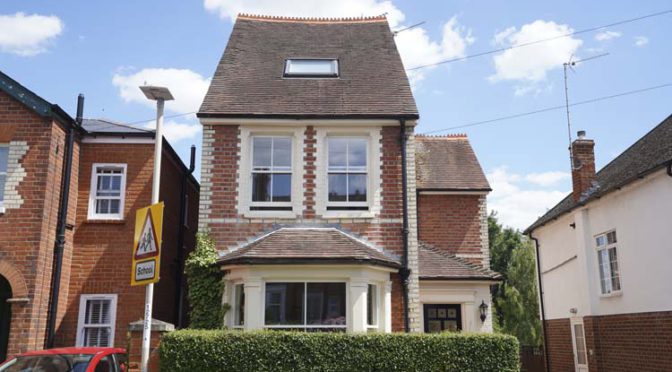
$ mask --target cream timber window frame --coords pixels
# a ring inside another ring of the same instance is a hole
[[[338,128],[316,127],[316,206],[316,213],[325,218],[374,218],[381,211],[381,182],[382,126],[360,127],[349,127],[345,126]],[[329,138],[357,138],[366,139],[366,200],[361,202],[339,202],[329,201]]]
[[[276,210],[291,209],[292,147],[292,136],[268,135],[252,135],[251,140],[252,153],[251,182],[251,209],[265,210]],[[288,175],[289,179],[289,190],[287,190],[287,196],[289,200],[281,200],[284,195],[277,195],[276,184],[281,184]],[[257,195],[257,190],[264,191],[261,195]],[[262,190],[266,188],[266,184],[260,184],[265,181],[268,186],[268,190]],[[287,155],[288,159],[283,159],[283,155]],[[259,200],[266,197],[269,200]],[[287,153],[282,155],[283,150]]]
[[[239,214],[253,218],[295,218],[302,213],[303,199],[303,147],[305,127],[279,127],[245,126],[240,128],[240,155],[238,167],[237,201]],[[255,170],[253,162],[254,158],[254,138],[290,138],[291,142],[290,149],[290,169],[279,170],[279,173],[291,173],[290,202],[259,202],[253,201],[253,173],[263,171],[259,169]]]
[[[7,183],[8,174],[9,156],[9,144],[4,143],[0,143],[0,213],[4,213],[4,208],[5,186]]]
[[[80,296],[80,300],[76,341],[76,346],[94,346],[111,347],[114,345],[116,321],[117,298],[117,294],[88,294]],[[92,336],[95,332],[97,342],[91,342],[89,330]],[[106,334],[106,341],[101,342],[101,334]],[[96,318],[95,310],[101,311]],[[104,310],[107,305],[107,314],[103,314]]]
[[[88,220],[122,220],[124,216],[124,212],[126,188],[127,164],[121,163],[96,163],[92,165],[91,184],[89,196]],[[101,212],[98,207],[100,201],[101,209],[105,209],[103,206],[105,201],[107,201],[107,212]],[[114,180],[118,177],[118,185],[114,185]],[[118,203],[116,208],[112,207],[115,201]],[[112,211],[116,209],[116,213]]]
[[[617,248],[618,243],[617,240],[616,229],[595,236],[598,270],[598,274],[600,282],[600,292],[602,296],[610,296],[619,295],[622,289],[621,284],[621,278],[618,261]]]
[[[350,208],[368,210],[369,206],[367,200],[369,190],[368,179],[369,175],[368,156],[370,143],[366,137],[354,136],[343,136],[333,135],[327,137],[327,205],[327,210],[346,210]],[[332,193],[332,189],[340,188],[339,186],[344,187],[340,194]],[[363,182],[363,198],[359,193]],[[358,151],[361,159],[357,160]],[[354,196],[351,188],[355,189]],[[363,157],[361,154],[363,149]]]

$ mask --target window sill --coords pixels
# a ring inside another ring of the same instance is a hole
[[[105,224],[122,225],[126,223],[125,219],[102,219],[90,218],[85,221],[86,224]]]
[[[618,297],[622,296],[622,290],[618,290],[620,291],[614,291],[610,293],[604,294],[600,294],[600,298],[607,298]]]
[[[263,210],[265,211],[249,211],[249,210],[242,213],[245,218],[272,218],[291,219],[295,219],[301,216],[293,211],[280,210],[276,211]]]
[[[369,210],[328,210],[323,212],[322,217],[326,219],[350,219],[355,218],[374,219],[374,214]]]

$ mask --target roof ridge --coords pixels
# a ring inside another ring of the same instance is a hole
[[[308,23],[365,23],[387,21],[386,15],[353,17],[336,17],[332,18],[328,17],[300,17],[290,16],[268,15],[244,13],[239,13],[237,16],[238,19],[252,20],[274,22],[285,22]]]
[[[453,133],[449,134],[441,135],[419,134],[415,134],[416,139],[417,137],[429,139],[467,139],[467,136],[468,137],[466,133]]]

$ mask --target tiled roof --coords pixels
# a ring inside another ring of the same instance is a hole
[[[109,120],[110,119],[101,119],[98,118],[94,119],[83,119],[82,126],[87,132],[92,133],[126,134],[153,134],[155,130],[144,129],[131,126],[121,123]]]
[[[293,118],[312,117],[369,117],[374,118],[393,117],[418,118],[418,113],[405,70],[395,44],[393,36],[385,17],[342,19],[314,19],[241,15],[237,18],[224,53],[218,65],[198,115],[200,117],[289,117]],[[285,61],[292,58],[338,58],[339,78],[283,78]]]
[[[599,198],[632,182],[647,174],[666,166],[672,162],[672,114],[599,171],[596,176],[597,187],[593,193],[583,200],[576,202],[571,193],[524,231],[530,232],[540,226],[570,211],[595,199]]]
[[[217,260],[221,264],[305,264],[310,263],[371,264],[396,268],[400,267],[399,259],[378,249],[355,237],[335,228],[291,228],[283,227],[269,233],[232,252],[225,253]]]
[[[426,243],[420,242],[419,247],[419,278],[426,280],[501,280],[501,275],[493,271],[468,262],[462,259],[444,252]]]
[[[471,146],[466,135],[432,136],[416,135],[416,178],[418,190],[469,190],[490,191],[490,186]]]

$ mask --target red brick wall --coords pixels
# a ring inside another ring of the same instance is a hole
[[[29,148],[20,163],[27,174],[18,186],[17,190],[23,199],[23,203],[19,209],[8,209],[0,218],[0,266],[3,270],[0,275],[8,274],[14,292],[22,292],[29,301],[12,304],[12,317],[8,353],[13,354],[36,348],[41,348],[44,342],[51,276],[62,169],[63,148],[65,133],[59,124],[39,116],[3,92],[0,93],[0,142],[25,141]],[[72,246],[67,245],[65,266]],[[14,287],[22,287],[25,283],[25,292]],[[68,280],[65,274],[63,280]]]
[[[418,235],[420,240],[451,254],[482,254],[480,199],[481,195],[430,195],[420,193],[418,200]]]
[[[589,371],[668,371],[672,369],[672,311],[665,312],[656,312],[612,315],[584,318],[587,348],[594,351],[593,356],[589,356]]]
[[[546,330],[548,350],[546,352],[550,365],[550,370],[553,372],[574,371],[574,361],[570,322],[568,318],[560,319],[546,320]]]

